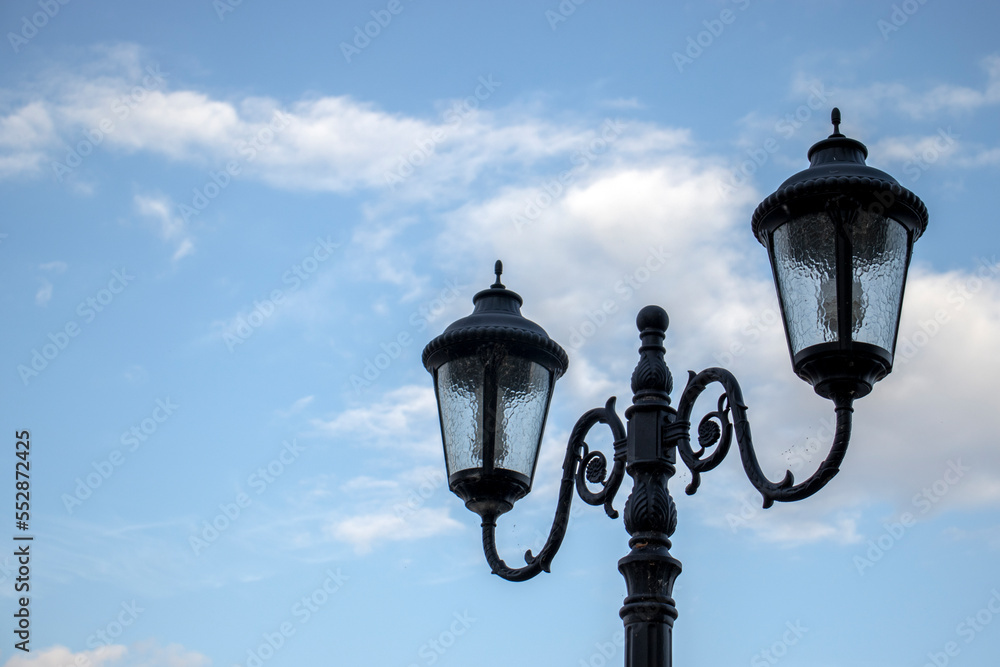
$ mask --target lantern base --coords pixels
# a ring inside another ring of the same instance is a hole
[[[515,471],[500,469],[487,474],[481,469],[469,469],[452,474],[449,479],[450,489],[465,502],[466,507],[484,518],[488,516],[496,517],[511,510],[515,502],[526,495],[530,490],[531,483],[528,477]]]
[[[855,399],[865,396],[871,392],[874,383],[888,375],[892,368],[892,355],[879,346],[855,342],[845,349],[838,343],[827,343],[815,345],[805,348],[793,357],[793,369],[798,376],[812,385],[817,394],[825,398],[832,399],[837,396]]]

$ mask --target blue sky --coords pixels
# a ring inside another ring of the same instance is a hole
[[[13,649],[14,546],[0,560],[4,667],[267,665],[619,665],[623,581],[615,565],[628,549],[622,524],[579,502],[552,572],[518,585],[491,576],[481,552],[478,521],[447,489],[431,380],[419,361],[424,344],[471,309],[471,295],[492,283],[493,260],[503,258],[505,283],[524,297],[524,312],[570,352],[570,369],[557,386],[532,494],[502,519],[497,539],[509,564],[542,544],[551,519],[565,443],[576,417],[615,394],[625,410],[637,344],[633,317],[648,302],[669,310],[668,361],[679,385],[688,369],[725,365],[741,380],[763,468],[771,476],[810,473],[828,448],[833,410],[791,371],[765,251],[752,237],[749,219],[756,204],[805,164],[808,146],[830,134],[829,109],[841,107],[844,133],[868,144],[871,165],[886,170],[926,201],[931,225],[915,246],[894,373],[855,406],[855,435],[840,475],[814,498],[764,511],[734,456],[705,478],[696,496],[683,496],[684,474],[672,485],[681,515],[672,553],[685,565],[676,587],[675,664],[987,667],[1000,655],[1000,421],[993,378],[1000,374],[1000,232],[996,222],[1000,168],[1000,11],[991,3],[899,2],[457,3],[82,2],[9,0],[0,11],[0,272],[3,425],[12,469],[17,430],[31,435],[31,653]]]

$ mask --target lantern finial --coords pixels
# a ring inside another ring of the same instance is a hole
[[[496,281],[490,288],[504,288],[505,286],[501,283],[500,279],[503,269],[502,260],[496,260],[494,271],[496,276]]]
[[[834,127],[834,132],[830,136],[830,138],[841,137],[846,136],[840,133],[839,126],[841,123],[841,113],[838,107],[833,107],[831,114],[831,121]]]

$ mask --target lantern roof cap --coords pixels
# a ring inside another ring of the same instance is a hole
[[[564,349],[549,337],[541,326],[521,315],[520,310],[523,300],[519,294],[507,289],[501,282],[502,262],[497,260],[495,266],[496,281],[488,288],[479,292],[473,297],[474,309],[472,314],[457,320],[447,327],[443,333],[428,343],[423,352],[422,361],[429,372],[454,357],[472,352],[476,346],[486,343],[498,343],[517,346],[522,353],[550,369],[558,379],[568,367],[568,357]]]
[[[845,136],[840,132],[841,114],[839,108],[834,108],[830,117],[835,130],[829,137],[814,144],[808,152],[809,167],[793,175],[783,182],[776,191],[763,200],[752,215],[752,231],[760,242],[766,246],[768,233],[784,222],[810,207],[823,205],[830,198],[843,195],[855,198],[862,207],[875,210],[902,223],[912,232],[915,241],[926,228],[928,216],[926,206],[917,196],[885,172],[867,165],[868,149],[862,142]]]

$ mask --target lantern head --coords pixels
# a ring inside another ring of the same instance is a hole
[[[520,315],[522,298],[501,284],[502,263],[496,262],[496,281],[491,287],[475,294],[473,314],[454,322],[423,350],[423,365],[434,377],[449,485],[469,509],[485,517],[496,516],[510,510],[515,502],[529,492],[555,382],[569,366],[566,352],[538,325]]]
[[[926,228],[929,215],[922,201],[888,174],[866,165],[867,147],[839,133],[840,111],[833,109],[834,134],[812,146],[808,154],[811,166],[789,178],[757,207],[752,218],[753,232],[769,253],[794,371],[824,397],[839,395],[856,398],[869,394],[874,383],[891,372],[904,290],[913,244]]]

